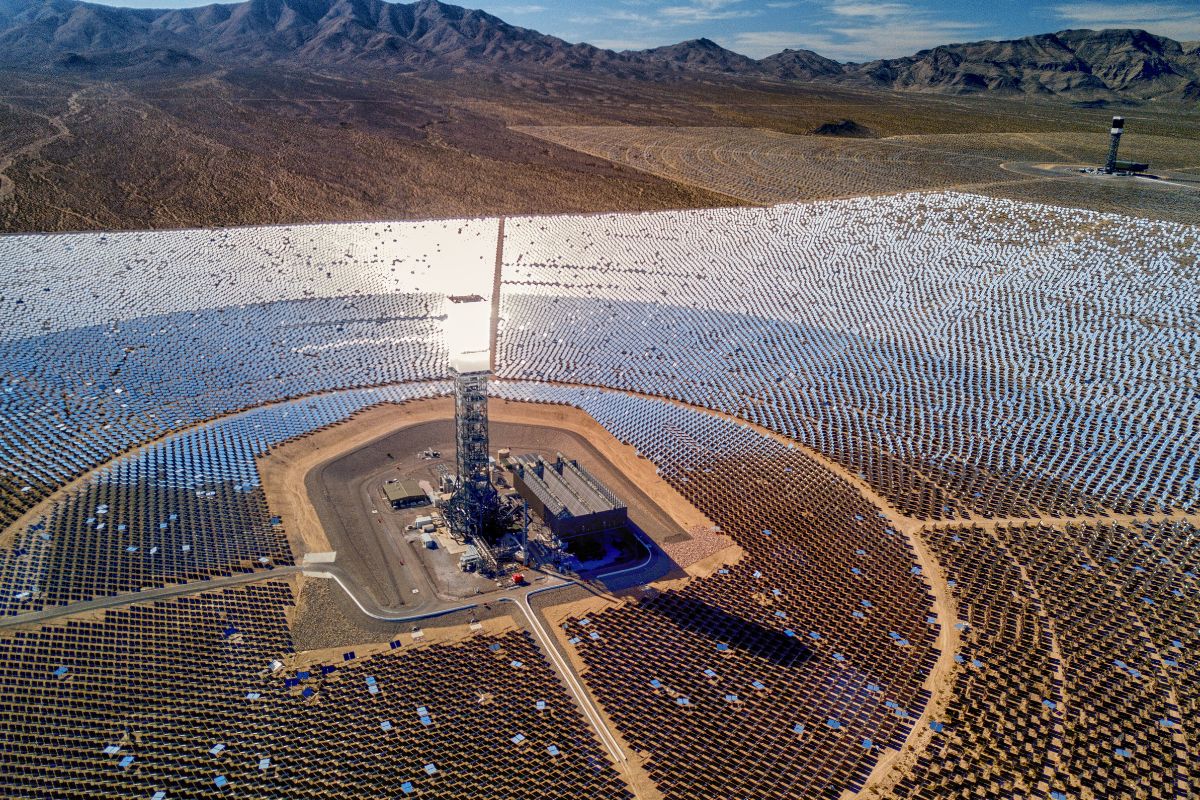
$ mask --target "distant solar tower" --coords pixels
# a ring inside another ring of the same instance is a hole
[[[1123,117],[1117,116],[1112,119],[1110,146],[1104,170],[1105,173],[1111,174],[1115,172],[1117,168],[1117,160],[1119,144],[1123,131],[1125,121]]]

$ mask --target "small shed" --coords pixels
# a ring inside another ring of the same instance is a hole
[[[429,497],[416,481],[410,480],[396,480],[387,482],[383,486],[383,493],[385,498],[395,510],[429,503]]]

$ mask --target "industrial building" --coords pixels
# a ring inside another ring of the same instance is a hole
[[[430,502],[429,496],[419,485],[415,480],[393,480],[383,483],[383,492],[385,499],[389,502],[393,509],[401,509],[424,504]]]
[[[627,508],[599,481],[573,460],[565,459],[560,453],[552,463],[535,454],[514,457],[510,463],[513,475],[513,486],[556,536],[563,538],[621,528],[627,521]]]

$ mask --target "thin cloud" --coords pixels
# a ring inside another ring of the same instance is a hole
[[[538,14],[546,11],[547,7],[542,5],[530,4],[525,5],[497,6],[491,13],[502,16],[503,14],[520,15]]]
[[[695,0],[691,4],[664,7],[659,9],[658,13],[677,24],[687,24],[752,17],[758,15],[760,11],[752,9],[734,7],[743,5],[745,0]]]
[[[835,60],[858,62],[911,55],[915,52],[955,41],[982,38],[983,30],[979,24],[950,19],[913,4],[898,1],[872,2],[868,0],[833,0],[822,7],[823,14],[807,22],[804,30],[774,30],[742,32],[731,38],[729,48],[760,58],[786,48],[811,50]]]
[[[665,7],[659,12],[678,24],[692,24],[702,22],[748,18],[757,16],[759,12],[746,10],[738,11],[723,11],[719,12],[699,10],[692,7]]]
[[[878,19],[889,18],[913,13],[914,9],[910,5],[899,3],[842,2],[835,2],[830,8],[831,12],[839,16],[860,17],[868,17]]]
[[[650,9],[645,2],[627,0],[622,4],[635,8],[644,8],[645,12],[616,8],[593,7],[591,13],[574,15],[568,19],[572,24],[597,26],[615,23],[626,29],[636,28],[640,30],[665,30],[716,21],[753,17],[759,14],[759,10],[731,8],[746,0],[698,0],[686,5],[676,5]],[[612,39],[612,41],[640,40],[637,36],[626,39]],[[603,39],[592,42],[598,45],[599,41],[609,41]]]
[[[852,60],[868,60],[906,56],[919,51],[956,42],[986,38],[978,34],[978,27],[972,24],[949,21],[918,21],[902,24],[892,23],[884,26],[833,27],[831,31],[845,40],[846,44],[834,51]]]
[[[858,62],[906,56],[921,50],[956,41],[980,38],[979,29],[973,24],[953,21],[918,18],[910,21],[890,19],[886,25],[869,24],[843,25],[831,24],[827,29],[816,31],[758,31],[738,33],[721,44],[731,49],[759,59],[786,49],[800,49],[811,50],[825,57],[845,62]]]
[[[576,15],[567,19],[574,25],[598,25],[616,23],[631,23],[643,28],[656,28],[662,26],[663,21],[654,17],[634,12],[614,9],[602,14]]]
[[[1115,28],[1135,28],[1181,40],[1200,39],[1200,7],[1190,4],[1144,2],[1130,3],[1104,2],[1077,2],[1054,6],[1051,11],[1065,26],[1096,29]]]
[[[812,41],[813,36],[790,31],[757,31],[740,33],[731,38],[719,42],[723,47],[756,58],[762,58],[779,52],[785,49],[813,49],[803,42]]]

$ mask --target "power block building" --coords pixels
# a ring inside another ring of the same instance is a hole
[[[534,453],[512,458],[513,486],[557,537],[563,538],[621,528],[628,522],[627,507],[609,490],[575,461],[565,459],[559,454],[554,462],[549,462]]]

